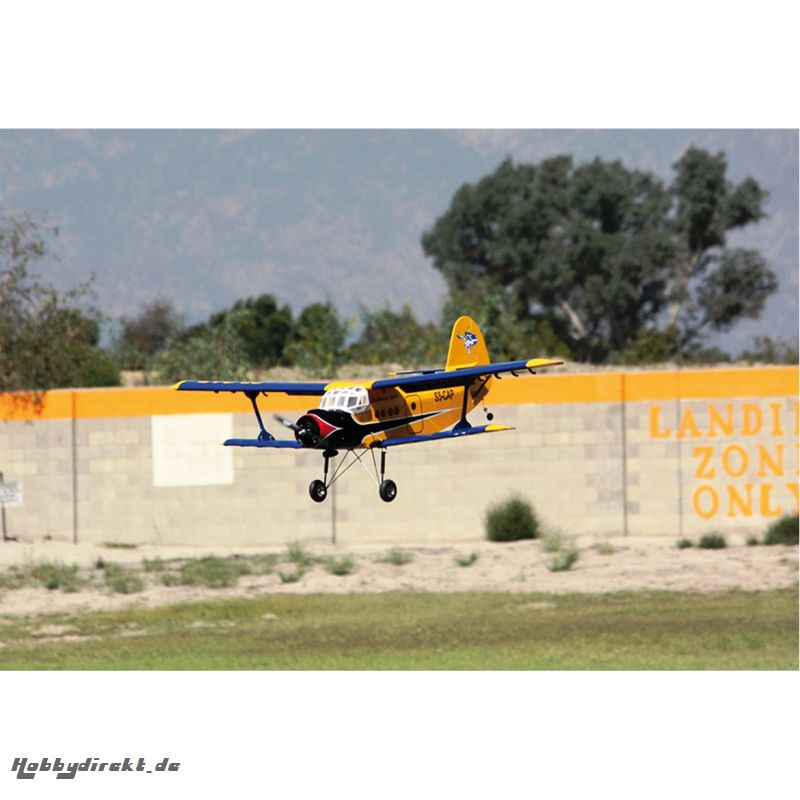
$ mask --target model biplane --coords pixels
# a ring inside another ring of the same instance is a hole
[[[370,452],[380,499],[390,503],[397,495],[397,486],[393,480],[385,478],[386,450],[394,446],[509,430],[509,426],[491,423],[493,416],[485,407],[485,401],[494,380],[507,373],[516,377],[522,370],[533,374],[535,369],[564,363],[553,359],[536,359],[491,363],[481,329],[472,319],[463,315],[454,323],[445,368],[392,373],[386,378],[368,381],[302,382],[248,382],[180,381],[174,388],[181,391],[241,392],[250,400],[260,430],[254,439],[229,439],[223,443],[229,446],[321,450],[324,461],[323,479],[310,482],[309,493],[314,502],[322,502],[334,481],[357,462],[369,472],[363,460]],[[277,440],[265,427],[257,402],[259,397],[271,394],[322,397],[317,406],[309,410],[295,422],[276,416],[277,420],[294,432],[294,440]],[[469,413],[483,402],[488,424],[473,426],[467,419]],[[341,450],[347,453],[329,477],[329,463]],[[376,463],[375,450],[380,451],[380,469]]]

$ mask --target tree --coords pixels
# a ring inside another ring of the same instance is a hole
[[[737,360],[757,363],[780,364],[798,364],[798,353],[797,344],[784,340],[767,336],[756,336],[751,349],[746,349],[739,355]]]
[[[156,382],[167,384],[186,379],[205,380],[244,380],[248,378],[248,363],[243,343],[228,320],[213,328],[198,331],[191,335],[181,332],[177,333],[149,362],[149,367]]]
[[[367,364],[381,364],[398,363],[405,367],[416,367],[441,360],[445,354],[447,335],[443,335],[437,326],[431,323],[424,325],[418,322],[407,303],[400,312],[394,312],[388,306],[377,311],[370,311],[365,308],[361,308],[361,315],[364,326],[361,334],[351,347],[349,353],[350,359],[358,363]]]
[[[672,190],[677,205],[674,227],[678,241],[678,258],[671,281],[668,326],[681,322],[684,341],[691,344],[706,330],[727,330],[741,318],[759,318],[768,296],[777,289],[777,279],[760,254],[754,250],[726,249],[726,234],[765,217],[763,206],[768,194],[750,177],[735,186],[726,180],[727,163],[723,154],[712,155],[692,146],[674,166],[677,173]]]
[[[450,334],[452,324],[461,314],[467,314],[477,322],[486,338],[492,360],[506,361],[546,354],[551,357],[572,358],[572,354],[567,344],[558,337],[547,319],[518,318],[511,310],[508,296],[488,280],[474,283],[469,289],[452,292],[444,303],[442,314],[442,333],[446,342]]]
[[[128,370],[145,370],[150,360],[166,346],[165,345],[184,329],[183,317],[176,311],[171,301],[161,298],[156,298],[145,304],[135,317],[121,317],[121,331],[114,343],[113,349],[121,367]]]
[[[258,296],[237,300],[230,309],[216,313],[209,319],[209,326],[215,328],[229,320],[244,346],[245,354],[254,367],[268,367],[286,363],[284,353],[285,348],[293,328],[292,312],[288,305],[279,306],[273,295],[263,294]]]
[[[303,309],[299,315],[284,352],[288,361],[300,367],[308,373],[334,376],[344,357],[344,348],[348,325],[340,319],[336,310],[330,302],[312,304]]]
[[[57,229],[48,227],[44,221],[27,214],[0,218],[0,390],[37,392],[52,388],[76,386],[119,385],[118,371],[108,357],[98,346],[101,316],[92,303],[91,281],[66,292],[59,292],[53,287],[40,281],[30,270],[31,265],[48,255],[48,238],[57,235]]]
[[[517,164],[509,159],[475,185],[465,184],[455,194],[449,208],[422,237],[423,250],[446,277],[452,298],[494,290],[504,324],[521,323],[530,337],[541,323],[580,360],[602,361],[619,357],[640,336],[673,328],[677,350],[693,348],[709,331],[727,329],[742,317],[757,316],[776,285],[774,274],[756,252],[725,249],[725,233],[760,219],[765,194],[752,178],[734,187],[725,180],[725,158],[690,149],[676,165],[676,182],[668,188],[652,174],[598,159],[576,167],[568,155],[549,159],[537,165]],[[670,352],[663,339],[657,350]]]

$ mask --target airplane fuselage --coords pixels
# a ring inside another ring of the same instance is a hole
[[[440,432],[457,423],[483,400],[489,389],[491,380],[475,380],[467,387],[436,388],[407,394],[398,388],[374,389],[365,384],[369,394],[369,407],[364,411],[352,413],[342,409],[312,408],[297,420],[295,436],[298,442],[305,447],[326,450],[368,448],[383,440]]]

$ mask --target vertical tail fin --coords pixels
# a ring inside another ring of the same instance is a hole
[[[448,371],[464,367],[477,366],[490,363],[490,358],[483,334],[475,321],[466,316],[461,316],[454,324],[451,335],[446,365]]]

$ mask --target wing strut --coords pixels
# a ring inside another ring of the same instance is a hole
[[[276,438],[268,432],[265,427],[257,405],[257,399],[259,392],[255,391],[246,391],[245,393],[248,398],[251,401],[260,429],[258,436],[258,441],[270,441]]]
[[[452,429],[455,431],[469,430],[472,426],[468,421],[466,416],[467,410],[467,402],[469,394],[469,384],[464,384],[464,393],[461,418]]]

